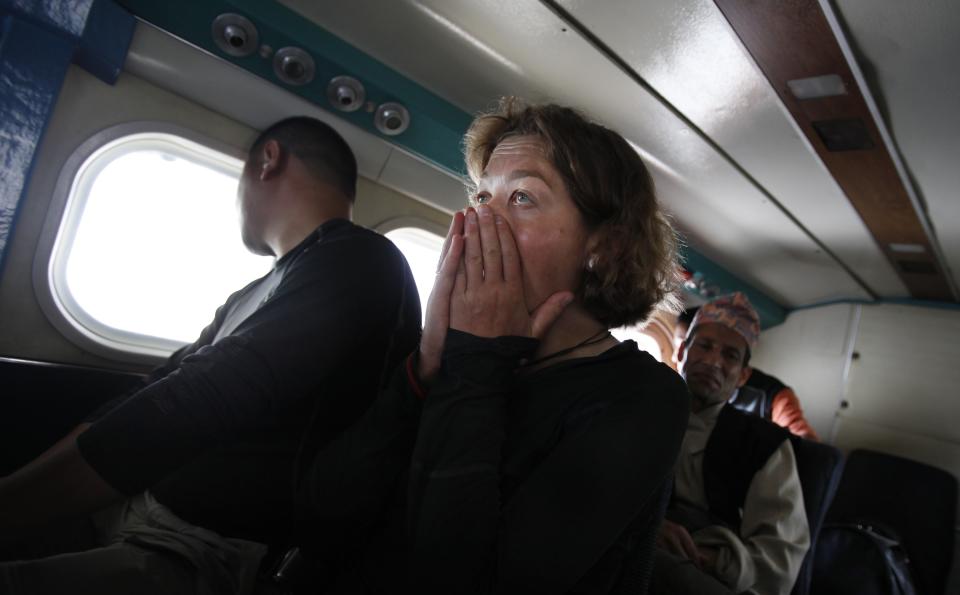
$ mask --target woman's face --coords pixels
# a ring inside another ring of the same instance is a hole
[[[559,174],[548,159],[542,142],[535,136],[519,136],[506,139],[495,148],[480,179],[474,202],[486,205],[508,222],[516,240],[522,262],[526,303],[531,311],[554,293],[562,290],[577,291],[589,256],[590,234],[577,207],[568,193]]]

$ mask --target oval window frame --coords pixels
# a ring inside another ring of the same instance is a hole
[[[65,338],[85,351],[113,360],[137,363],[157,363],[185,344],[179,341],[109,327],[86,313],[69,292],[65,276],[67,259],[66,254],[75,236],[95,174],[110,163],[106,156],[129,151],[131,147],[146,148],[160,144],[165,152],[172,150],[178,156],[231,176],[239,176],[245,155],[242,149],[203,135],[191,129],[165,122],[140,121],[111,126],[91,136],[72,152],[61,168],[38,246],[32,272],[33,286],[41,309],[49,321]]]

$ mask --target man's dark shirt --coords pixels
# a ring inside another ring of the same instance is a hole
[[[183,519],[229,536],[268,541],[282,538],[291,531],[295,466],[307,426],[311,426],[309,448],[318,448],[356,420],[373,400],[386,373],[415,347],[419,334],[420,312],[417,290],[405,260],[388,239],[343,220],[331,220],[323,225],[275,263],[274,271],[231,296],[196,342],[180,350],[148,378],[143,387],[94,413],[95,423],[77,439],[83,457],[110,485],[129,496],[147,489]],[[215,340],[223,322],[263,280],[275,281],[278,274],[282,277],[260,306],[228,335]]]

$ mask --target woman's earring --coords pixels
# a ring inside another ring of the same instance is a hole
[[[596,255],[590,255],[588,259],[586,267],[588,271],[593,271],[595,267],[597,258],[596,259]]]

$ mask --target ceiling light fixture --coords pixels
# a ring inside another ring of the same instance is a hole
[[[891,243],[887,245],[892,252],[904,254],[921,254],[926,252],[925,246],[921,244],[911,243]]]
[[[821,76],[797,79],[787,81],[787,84],[792,94],[798,99],[802,100],[838,96],[847,94],[846,87],[841,77],[835,74],[831,74]]]

